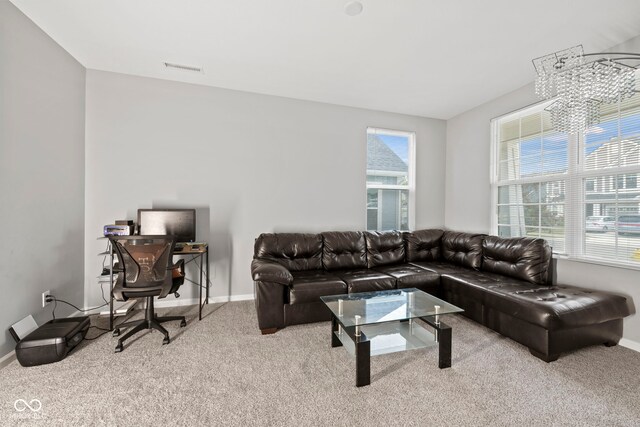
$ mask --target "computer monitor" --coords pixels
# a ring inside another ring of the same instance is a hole
[[[176,241],[180,243],[195,242],[196,236],[196,218],[195,209],[138,209],[138,215],[137,219],[139,228],[139,235],[168,235],[176,237]]]

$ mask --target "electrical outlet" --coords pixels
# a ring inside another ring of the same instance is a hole
[[[47,300],[46,300],[48,296],[51,296],[51,292],[52,291],[48,290],[42,293],[42,306],[43,308],[51,302],[47,302]]]

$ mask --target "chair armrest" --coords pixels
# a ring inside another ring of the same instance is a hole
[[[292,285],[293,277],[287,268],[278,263],[261,259],[254,259],[251,264],[251,270],[253,281],[270,282],[274,282],[286,286]]]

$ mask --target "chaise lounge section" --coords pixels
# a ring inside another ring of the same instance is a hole
[[[552,286],[551,275],[552,258],[550,246],[543,239],[529,238],[506,238],[444,230],[431,229],[411,232],[328,232],[316,234],[290,233],[262,234],[256,239],[254,258],[251,269],[256,288],[256,303],[259,327],[264,335],[290,325],[329,320],[330,312],[320,300],[321,296],[415,287],[463,308],[466,316],[528,347],[533,355],[547,362],[555,360],[564,352],[594,344],[615,345],[622,338],[622,319],[630,314],[626,298],[606,292],[587,290],[572,286]]]

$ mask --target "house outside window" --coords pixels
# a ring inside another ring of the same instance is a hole
[[[640,172],[640,94],[617,103],[601,106],[601,122],[580,134],[563,134],[552,129],[549,112],[545,110],[549,103],[543,103],[492,120],[492,161],[491,172],[492,200],[495,211],[492,216],[492,233],[507,237],[528,236],[545,238],[552,246],[556,254],[567,258],[601,264],[640,268],[640,190],[637,185]]]
[[[377,231],[388,230],[408,230],[413,229],[414,214],[415,160],[415,133],[402,131],[373,128],[367,128],[367,166],[366,173],[367,201],[366,216],[367,230]]]

